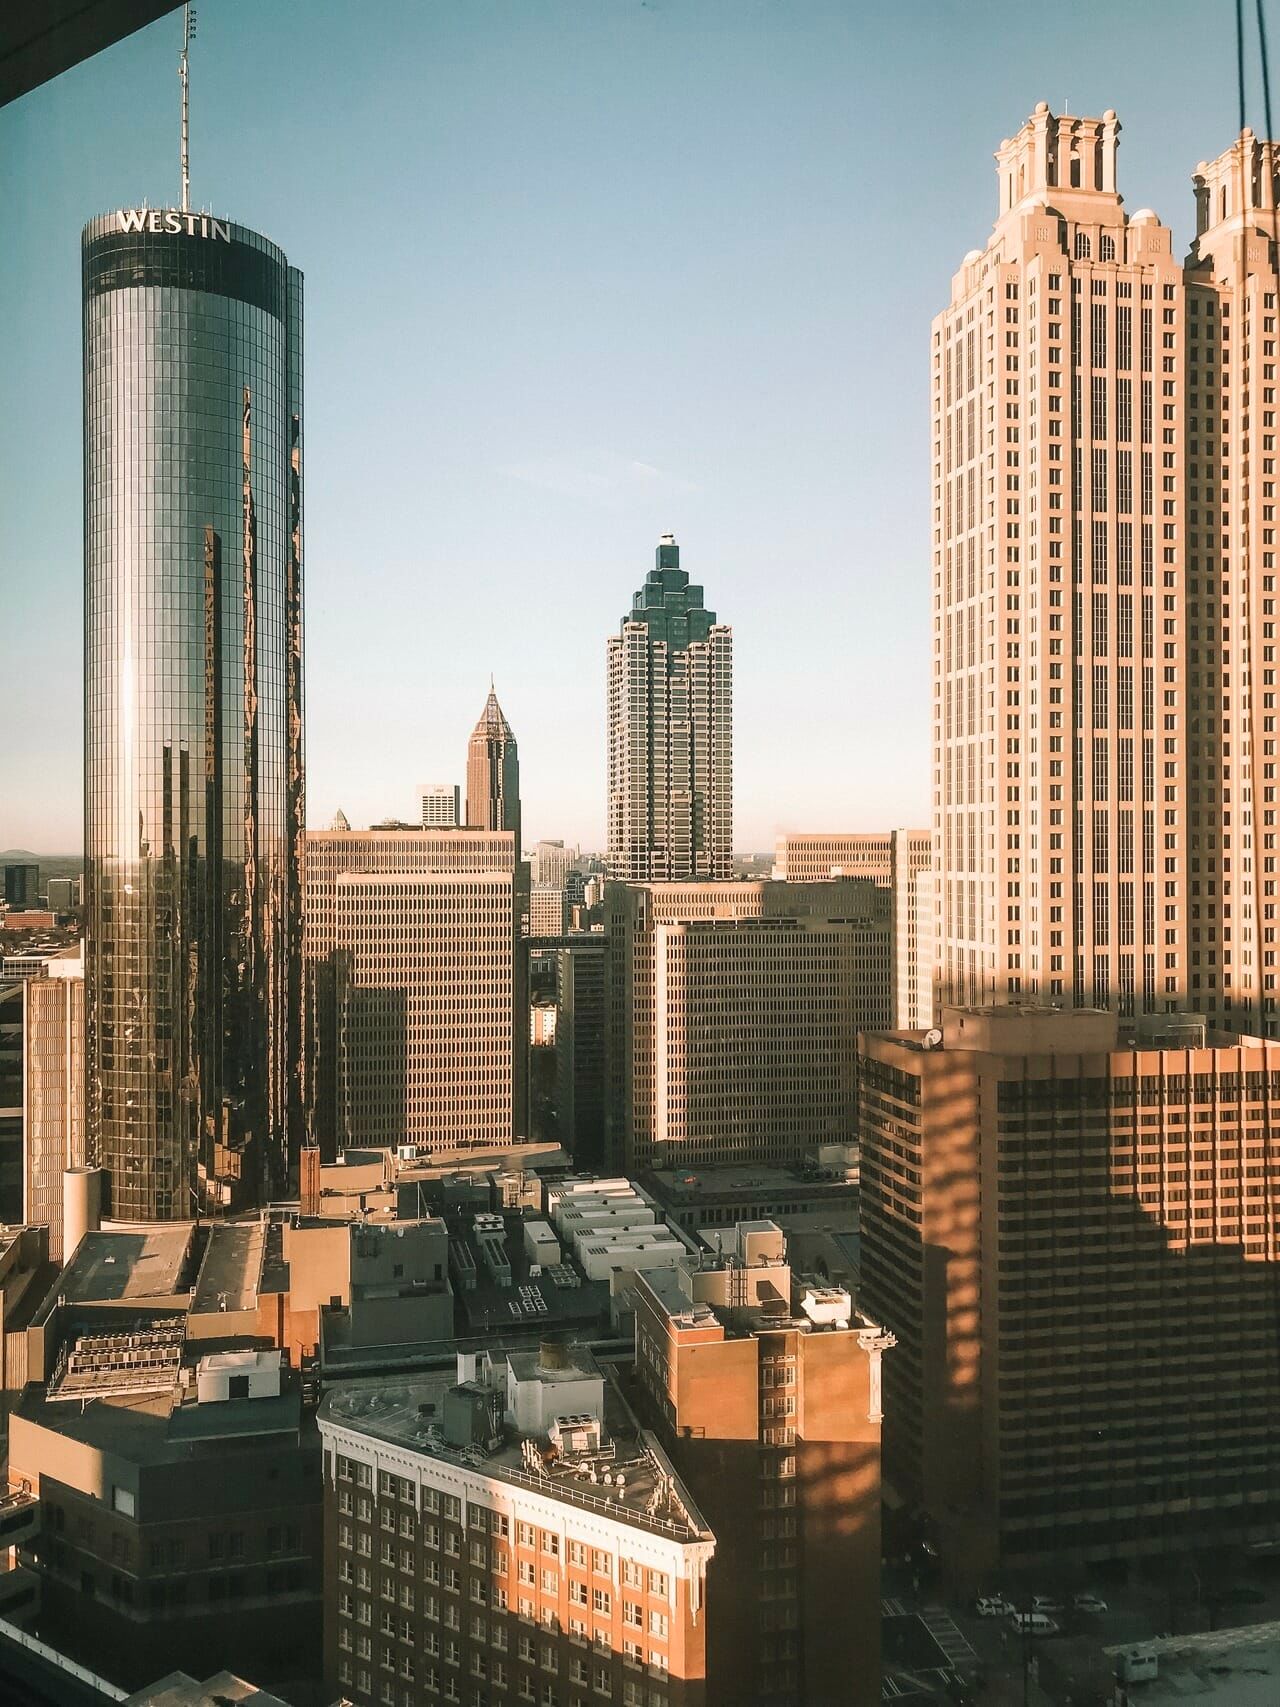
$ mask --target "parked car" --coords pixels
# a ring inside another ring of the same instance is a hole
[[[1053,1597],[1044,1595],[1037,1595],[1032,1598],[1031,1606],[1034,1613],[1056,1613],[1062,1610],[1062,1604]]]
[[[981,1596],[975,1601],[974,1610],[979,1617],[993,1617],[1006,1616],[1017,1611],[1012,1602],[999,1595]]]
[[[1072,1605],[1077,1612],[1088,1614],[1101,1614],[1107,1612],[1108,1608],[1107,1602],[1099,1596],[1089,1591],[1084,1591],[1074,1595]]]
[[[1033,1611],[1029,1613],[1014,1612],[1010,1617],[1009,1623],[1015,1634],[1033,1637],[1050,1637],[1059,1633],[1059,1626],[1054,1620],[1041,1612]]]

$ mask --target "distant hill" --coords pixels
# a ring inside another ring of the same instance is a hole
[[[42,863],[46,860],[62,864],[76,861],[83,865],[85,857],[81,854],[41,854],[28,849],[11,848],[6,850],[0,850],[0,861],[7,863],[24,861],[29,862]]]
[[[42,854],[23,849],[0,850],[0,866],[11,863],[34,863],[40,867],[42,889],[48,877],[72,877],[80,875],[84,871],[85,863],[83,854]]]

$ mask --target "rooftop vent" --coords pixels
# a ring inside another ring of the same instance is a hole
[[[538,1370],[545,1372],[555,1372],[567,1370],[573,1366],[568,1342],[561,1338],[544,1338],[539,1343]]]

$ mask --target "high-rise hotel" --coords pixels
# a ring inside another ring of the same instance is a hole
[[[934,812],[940,871],[940,951],[943,998],[965,1002],[1033,998],[1110,1007],[1125,1017],[1192,1007],[1232,1032],[1276,1032],[1274,516],[1278,165],[1276,146],[1245,133],[1216,161],[1195,168],[1196,238],[1184,264],[1174,259],[1170,232],[1149,209],[1127,215],[1116,189],[1117,118],[1054,117],[1043,103],[997,154],[1000,212],[987,248],[966,255],[933,333]]]
[[[679,548],[671,535],[661,537],[655,567],[633,599],[632,608],[608,643],[608,875],[636,882],[729,878],[732,873],[732,630],[705,607],[703,592],[679,566]]]
[[[187,1218],[197,1206],[257,1201],[286,1183],[289,1121],[300,1074],[298,842],[303,820],[302,683],[301,276],[268,239],[231,222],[178,210],[124,210],[93,219],[83,230],[85,561],[85,789],[88,1154],[110,1172],[111,1213],[122,1218]]]

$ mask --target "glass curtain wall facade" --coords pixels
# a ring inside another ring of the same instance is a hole
[[[300,842],[303,820],[302,681],[301,276],[263,236],[202,214],[133,210],[92,220],[83,232],[86,736],[87,1143],[90,1159],[109,1170],[112,1214],[132,1218],[184,1218],[200,1207],[252,1205],[285,1183],[300,1074]]]

